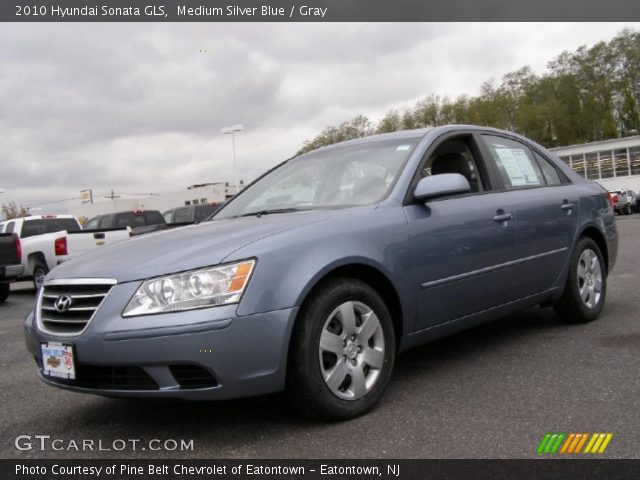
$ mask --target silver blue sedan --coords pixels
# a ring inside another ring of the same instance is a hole
[[[40,377],[49,385],[80,392],[112,396],[165,397],[206,400],[232,398],[286,390],[295,407],[315,417],[345,419],[366,413],[379,402],[391,376],[398,352],[534,305],[553,306],[565,322],[588,322],[597,319],[605,304],[607,275],[614,266],[617,250],[617,233],[613,209],[605,189],[581,177],[542,146],[509,132],[474,126],[447,126],[368,137],[327,147],[291,159],[272,169],[223,206],[210,222],[132,239],[62,265],[50,271],[25,324],[27,346],[37,363]]]

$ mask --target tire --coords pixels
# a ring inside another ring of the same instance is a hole
[[[362,415],[374,408],[381,398],[392,374],[396,352],[395,332],[390,312],[379,294],[366,283],[355,279],[339,278],[326,283],[313,292],[301,309],[293,333],[288,365],[287,386],[287,395],[293,407],[305,415],[325,420],[344,420]]]
[[[555,306],[556,313],[565,321],[571,323],[586,323],[596,320],[602,311],[606,296],[606,283],[607,279],[605,263],[600,249],[594,240],[588,237],[582,237],[577,243],[571,259],[567,281],[563,295]]]
[[[0,304],[4,303],[7,299],[9,295],[10,291],[10,284],[8,283],[0,283]]]
[[[48,268],[42,263],[39,262],[35,264],[33,271],[33,283],[37,291],[41,287],[45,277],[48,272]]]

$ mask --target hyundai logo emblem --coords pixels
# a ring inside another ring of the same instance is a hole
[[[66,295],[60,295],[55,301],[54,306],[57,312],[63,313],[68,311],[71,307],[72,301],[71,297],[70,297]]]

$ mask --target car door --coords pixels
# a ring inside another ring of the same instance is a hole
[[[525,297],[543,292],[551,288],[558,278],[569,254],[575,232],[579,206],[578,195],[574,187],[563,173],[538,151],[513,138],[491,134],[482,134],[482,140],[488,152],[489,161],[494,161],[500,174],[505,200],[512,206],[518,226],[518,240],[520,256],[518,269],[521,288],[520,296]]]
[[[485,166],[473,134],[446,138],[432,147],[423,160],[416,177],[437,174],[430,169],[443,155],[462,154],[469,162],[470,170],[464,173],[472,186],[473,191],[467,194],[441,197],[422,203],[410,202],[404,207],[410,233],[409,246],[413,263],[412,278],[416,279],[418,293],[416,331],[471,315],[511,301],[518,297],[517,280],[517,269],[512,264],[519,256],[515,216],[511,206],[501,193],[494,191],[492,174]],[[455,169],[439,168],[439,173],[457,173]]]

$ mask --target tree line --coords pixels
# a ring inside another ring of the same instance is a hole
[[[516,132],[530,138],[547,147],[564,146],[637,134],[640,129],[640,31],[625,29],[609,41],[601,41],[590,47],[582,46],[571,52],[565,51],[548,63],[548,72],[537,76],[528,65],[504,75],[498,85],[493,79],[483,83],[477,96],[461,95],[454,99],[434,94],[426,96],[414,105],[403,110],[391,110],[376,122],[361,114],[336,126],[327,127],[313,139],[304,142],[299,154],[330,144],[378,133],[449,124],[471,124],[495,127]]]

